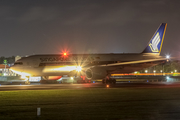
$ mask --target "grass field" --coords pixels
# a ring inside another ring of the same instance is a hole
[[[153,119],[180,119],[180,88],[135,88],[137,89],[129,88],[90,88],[86,89],[72,89],[50,90],[35,90],[13,91],[0,91],[0,120],[12,119],[18,119],[16,120],[25,119],[46,119],[50,120],[57,119],[68,119],[66,120],[75,119],[81,119],[86,120],[95,119],[102,119],[106,120],[111,119],[129,119],[127,120],[136,119],[144,119],[142,120]],[[37,118],[37,109],[39,106],[41,109],[41,116]]]

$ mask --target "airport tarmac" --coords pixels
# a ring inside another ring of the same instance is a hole
[[[107,85],[99,83],[83,84],[48,84],[32,83],[34,84],[26,85],[0,85],[0,91],[4,91],[9,90],[7,91],[16,90],[40,90],[57,89],[80,89],[97,88],[107,88]],[[174,83],[161,82],[157,83],[118,83],[114,85],[115,84],[109,84],[109,88],[169,88],[169,87],[173,88],[180,87],[180,83]]]
[[[180,119],[179,112],[180,114],[180,83],[171,83],[163,82],[156,83],[118,83],[115,85],[110,85],[108,89],[106,86],[100,83],[82,84],[43,84],[19,85],[1,85],[0,88],[1,101],[0,104],[1,107],[0,112],[0,119],[37,119],[36,112],[37,107],[41,106],[42,110],[42,114],[40,119],[85,119],[123,119],[130,120],[134,119],[139,120],[175,120]]]

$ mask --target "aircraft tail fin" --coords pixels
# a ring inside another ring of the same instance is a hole
[[[159,55],[161,51],[162,46],[165,34],[167,25],[167,23],[162,23],[153,36],[149,42],[147,46],[142,53],[149,53],[155,55]]]

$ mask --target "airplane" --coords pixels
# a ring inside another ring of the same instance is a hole
[[[60,54],[47,54],[31,55],[20,59],[15,62],[11,69],[13,72],[22,76],[30,77],[37,76],[41,76],[43,79],[40,81],[47,81],[49,80],[49,76],[61,76],[65,75],[72,76],[85,76],[87,80],[102,79],[102,83],[116,83],[116,80],[110,77],[112,75],[110,74],[125,73],[131,73],[135,71],[137,71],[163,63],[167,60],[166,56],[160,56],[161,51],[167,25],[167,23],[162,23],[152,37],[149,42],[145,49],[140,53],[133,53],[101,54],[70,54],[66,53]]]

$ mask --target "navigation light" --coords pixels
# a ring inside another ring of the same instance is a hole
[[[68,54],[66,52],[62,54],[65,56]]]
[[[166,55],[166,58],[169,59],[171,57],[168,55]]]

